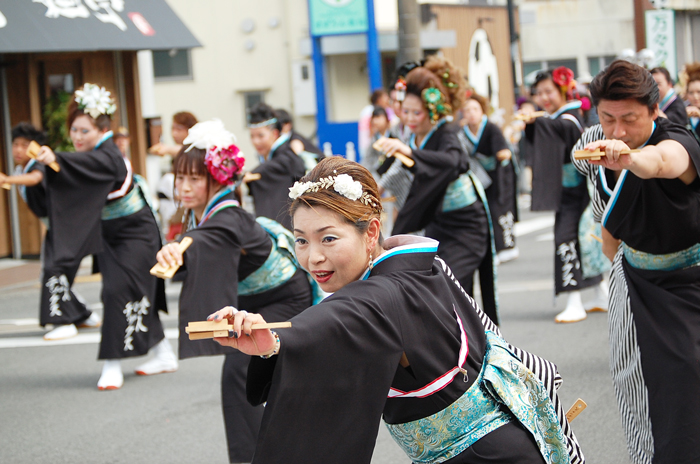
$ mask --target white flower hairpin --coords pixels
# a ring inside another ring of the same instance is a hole
[[[319,179],[317,182],[296,182],[290,189],[289,197],[293,200],[295,200],[307,192],[317,192],[321,189],[328,189],[333,188],[334,191],[347,198],[355,201],[359,200],[364,204],[381,211],[381,206],[372,197],[369,193],[363,191],[361,182],[355,180],[348,173]]]
[[[116,111],[117,107],[110,95],[112,94],[104,88],[94,84],[86,83],[81,90],[75,91],[75,100],[78,104],[78,107],[83,110],[96,120],[101,114],[112,115]]]

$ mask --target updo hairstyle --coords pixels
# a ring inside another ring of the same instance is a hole
[[[300,206],[317,207],[324,207],[340,215],[350,224],[354,225],[360,234],[366,233],[370,220],[374,218],[381,219],[382,208],[377,185],[373,177],[369,171],[358,163],[336,156],[332,156],[322,159],[315,168],[300,180],[300,182],[317,182],[323,178],[333,177],[343,174],[347,174],[354,180],[360,182],[363,191],[370,195],[373,205],[368,205],[358,200],[352,200],[342,195],[332,188],[321,188],[316,191],[309,191],[296,198],[290,206],[290,214],[293,218],[296,211]]]
[[[433,87],[438,89],[442,93],[446,103],[451,105],[453,114],[461,108],[464,102],[467,86],[463,76],[464,74],[461,69],[455,66],[448,60],[442,57],[434,56],[430,56],[426,61],[423,66],[412,69],[406,76],[406,93],[414,95],[422,100],[422,94],[423,90]]]

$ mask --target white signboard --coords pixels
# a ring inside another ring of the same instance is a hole
[[[492,50],[486,31],[482,29],[477,29],[474,33],[471,39],[470,45],[468,69],[468,77],[469,83],[478,94],[486,98],[494,109],[500,108],[499,95],[499,84],[497,60]]]
[[[675,30],[675,16],[673,10],[646,10],[645,15],[646,39],[646,47],[654,52],[656,59],[655,66],[662,66],[668,69],[674,82],[677,78],[676,41]]]

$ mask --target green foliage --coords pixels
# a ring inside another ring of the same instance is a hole
[[[66,124],[68,116],[68,107],[71,100],[72,94],[65,91],[54,92],[44,107],[43,118],[44,127],[47,132],[47,144],[55,151],[69,152],[74,150],[68,131]]]

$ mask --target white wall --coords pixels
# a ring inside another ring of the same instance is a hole
[[[523,62],[576,58],[580,75],[588,71],[587,58],[608,55],[616,55],[626,48],[635,48],[634,31],[634,13],[632,1],[607,0],[555,0],[549,1],[525,0],[518,3],[520,11],[522,55]]]
[[[241,91],[267,89],[266,102],[272,106],[292,110],[290,63],[299,54],[297,45],[308,29],[307,5],[305,0],[209,0],[205,2],[189,0],[166,0],[203,46],[192,51],[193,80],[179,81],[157,81],[155,85],[156,110],[163,118],[164,140],[171,142],[170,129],[173,113],[184,110],[193,112],[200,121],[217,117],[237,136],[240,147],[249,156],[248,161],[254,164],[254,151],[245,125],[244,100]],[[308,135],[316,129],[313,117],[295,118],[296,129]],[[253,19],[256,28],[250,33],[243,32],[241,25],[245,19]],[[245,49],[246,41],[252,41],[255,46],[250,52]],[[275,17],[279,25],[273,29],[269,24]]]

